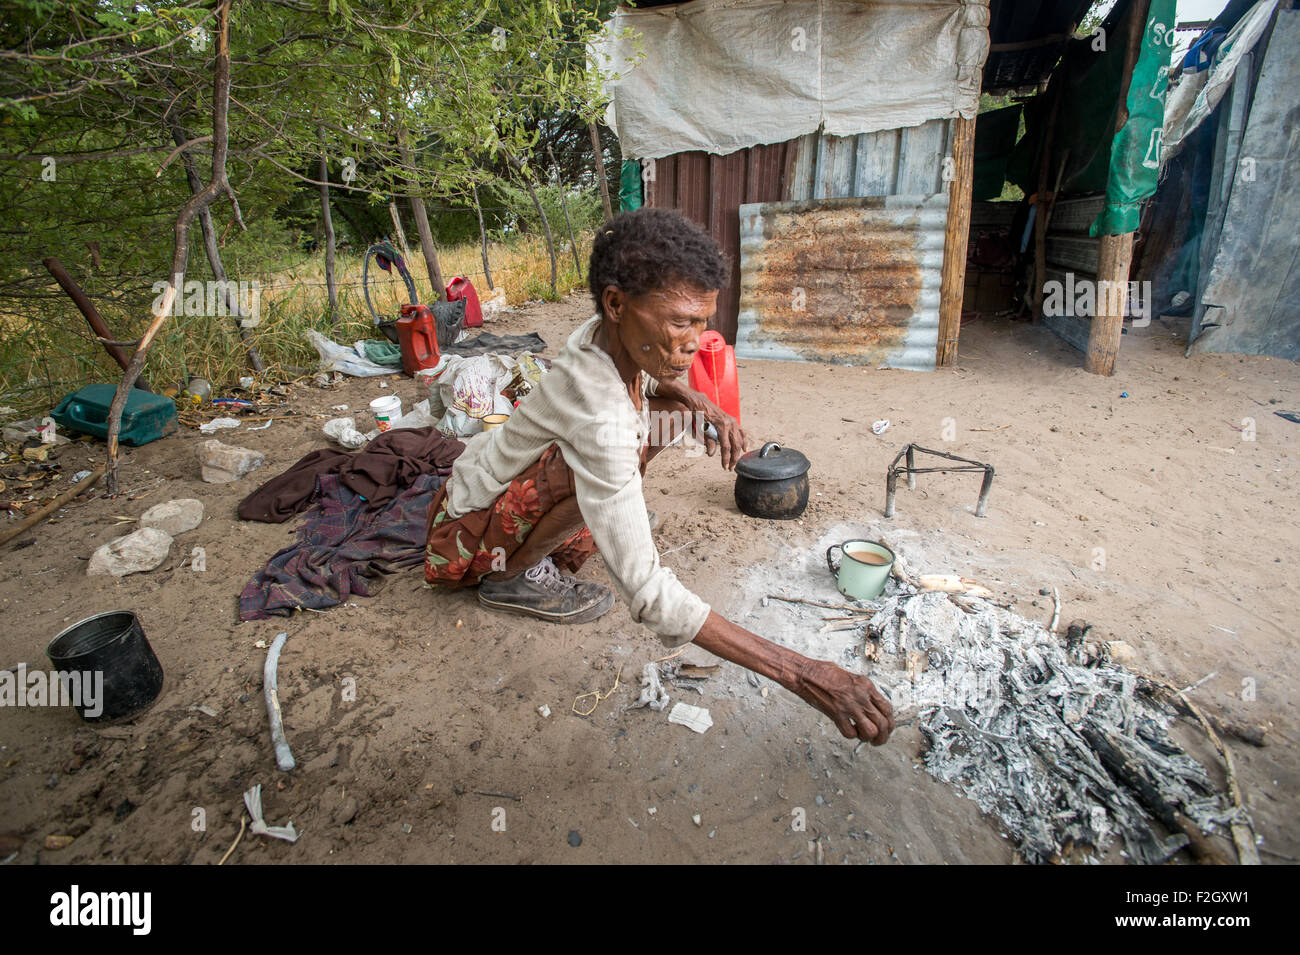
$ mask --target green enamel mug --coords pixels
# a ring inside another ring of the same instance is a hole
[[[890,574],[895,557],[892,551],[882,543],[865,540],[851,540],[830,546],[826,551],[827,566],[836,579],[837,587],[842,594],[853,599],[868,601],[875,600],[883,591]],[[841,559],[837,567],[831,556],[836,549],[841,552]]]

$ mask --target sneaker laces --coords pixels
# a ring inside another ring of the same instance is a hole
[[[571,589],[571,583],[558,571],[549,555],[524,573],[528,580],[542,585],[559,593]]]

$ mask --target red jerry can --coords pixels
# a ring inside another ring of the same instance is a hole
[[[699,347],[689,372],[689,385],[695,390],[701,392],[740,423],[739,388],[734,350],[718,331],[708,330],[700,336]]]
[[[465,319],[463,323],[463,327],[472,328],[481,327],[483,323],[482,313],[479,299],[476,290],[470,281],[466,278],[457,276],[446,286],[447,302],[454,302],[462,298],[466,299]]]
[[[436,366],[441,358],[437,342],[437,329],[435,317],[428,306],[408,304],[401,305],[401,316],[396,323],[403,370],[412,377],[418,371]]]

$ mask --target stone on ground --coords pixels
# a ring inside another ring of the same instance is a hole
[[[203,518],[204,506],[198,499],[176,499],[155,505],[144,512],[138,520],[139,527],[150,527],[162,530],[173,537],[197,527]]]
[[[209,483],[230,483],[262,465],[265,459],[264,455],[260,452],[245,448],[226,445],[215,439],[210,439],[199,446],[198,454],[202,479]]]
[[[132,533],[115,539],[97,549],[90,559],[87,569],[88,575],[108,575],[119,577],[134,573],[152,570],[161,565],[168,555],[172,541],[171,535],[162,530],[151,527],[144,527]]]

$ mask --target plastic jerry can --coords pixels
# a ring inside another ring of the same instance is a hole
[[[149,443],[175,431],[178,427],[174,402],[169,397],[149,393],[133,388],[129,394],[122,415],[119,441],[125,445],[138,446]],[[107,439],[108,430],[107,420],[117,385],[106,383],[98,383],[86,386],[64,397],[50,414],[59,427]]]
[[[740,423],[739,388],[734,350],[717,331],[709,330],[700,335],[699,348],[689,371],[689,383],[691,388],[702,393]]]
[[[425,305],[402,304],[401,315],[396,324],[403,370],[412,377],[417,371],[436,366],[441,358],[438,346],[436,321],[429,307]]]
[[[462,298],[466,299],[466,310],[463,325],[469,328],[481,327],[483,323],[482,312],[479,298],[475,289],[471,282],[466,278],[458,276],[452,279],[446,288],[448,302],[455,302]]]

